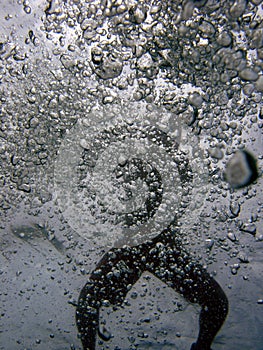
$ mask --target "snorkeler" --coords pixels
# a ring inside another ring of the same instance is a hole
[[[96,338],[97,332],[103,340],[105,340],[99,329],[99,310],[104,300],[108,301],[113,305],[121,305],[130,289],[140,277],[144,271],[148,271],[179,293],[188,301],[192,303],[198,303],[201,307],[199,322],[199,334],[196,343],[192,344],[191,350],[209,350],[214,338],[224,322],[228,312],[228,299],[219,285],[200,264],[193,261],[182,245],[179,229],[171,225],[149,242],[133,247],[114,248],[106,253],[90,276],[89,280],[81,291],[76,312],[76,320],[84,350],[94,350],[96,345]]]

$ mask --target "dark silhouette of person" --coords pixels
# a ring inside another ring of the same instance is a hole
[[[76,320],[84,350],[94,350],[96,345],[96,337],[98,333],[102,339],[107,340],[99,330],[99,311],[104,299],[115,305],[121,305],[130,289],[145,271],[151,273],[183,296],[188,302],[197,303],[201,306],[199,322],[199,334],[196,342],[192,345],[191,350],[210,350],[211,345],[214,338],[224,322],[228,312],[228,299],[220,286],[201,265],[192,258],[183,246],[182,233],[177,224],[176,215],[172,222],[157,236],[151,240],[136,246],[124,246],[120,248],[113,248],[105,254],[94,270],[80,294],[76,311]],[[142,223],[153,217],[162,200],[162,186],[160,173],[154,167],[139,159],[133,158],[124,164],[119,165],[116,169],[116,174],[122,179],[123,185],[127,184],[139,178],[145,181],[151,194],[146,198],[144,210],[138,210],[129,215],[120,217],[128,227],[134,225],[136,220]],[[178,145],[165,133],[151,126],[150,130],[145,130],[145,136],[149,141],[158,143],[170,154],[178,154]],[[178,172],[182,186],[193,179],[188,159],[178,161]],[[110,132],[104,132],[103,142],[95,143],[104,150],[112,141]],[[84,151],[82,164],[88,166],[89,162],[88,153]],[[130,137],[136,137],[136,132],[132,131]],[[105,143],[106,136],[109,140]]]
[[[192,303],[198,303],[201,307],[199,323],[200,330],[196,343],[192,345],[192,350],[209,350],[214,338],[224,322],[228,312],[228,299],[220,286],[201,265],[193,261],[183,246],[178,228],[170,226],[151,241],[134,247],[112,248],[99,262],[80,294],[76,314],[77,327],[80,333],[84,350],[95,350],[96,336],[99,330],[99,310],[103,300],[107,300],[113,305],[121,305],[130,289],[140,277],[144,271],[148,271],[179,293],[188,301]]]

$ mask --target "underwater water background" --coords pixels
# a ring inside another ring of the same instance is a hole
[[[206,1],[45,0],[0,0],[0,189],[0,350],[45,349],[81,349],[75,319],[75,308],[80,291],[103,254],[114,245],[122,244],[127,239],[133,245],[156,236],[177,214],[185,246],[195,259],[199,260],[222,286],[229,300],[229,316],[213,343],[212,350],[263,350],[262,226],[263,185],[262,181],[263,131],[263,108],[262,104],[263,82],[263,39],[262,0]],[[100,320],[114,336],[107,342],[97,339],[97,349],[188,349],[197,337],[199,306],[189,303],[146,271],[128,294],[124,304],[115,310],[105,303]],[[162,197],[152,216],[136,221],[134,213],[143,212],[144,204],[149,198],[149,184],[140,179],[127,185],[118,180],[117,171],[129,158],[142,160],[146,168],[160,175],[162,180]],[[235,189],[225,180],[225,168],[237,150],[248,150],[257,161],[259,176],[251,185]],[[152,129],[169,136],[174,146],[168,153],[161,141],[151,136]],[[192,179],[183,183],[179,166],[188,160]],[[134,225],[127,228],[122,220],[133,220]],[[106,139],[109,132],[111,143]]]

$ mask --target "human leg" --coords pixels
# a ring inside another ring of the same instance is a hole
[[[224,322],[228,311],[228,299],[220,286],[201,265],[193,261],[185,249],[183,249],[180,240],[175,238],[170,240],[164,239],[160,242],[156,242],[155,247],[151,249],[148,258],[146,268],[164,282],[174,289],[190,302],[197,303],[201,306],[201,310],[199,320],[199,333],[197,341],[193,344],[192,349],[197,350],[209,350],[214,338]]]
[[[100,305],[98,289],[96,285],[96,281],[89,280],[81,291],[78,301],[76,312],[76,321],[83,347],[84,350],[95,350],[96,342],[96,337],[98,329],[99,323],[99,311]]]
[[[77,324],[84,350],[95,350],[96,342],[96,336],[99,330],[99,310],[104,300],[109,302],[113,305],[121,305],[131,287],[139,278],[144,270],[144,265],[141,259],[143,252],[143,250],[137,247],[136,249],[127,247],[128,248],[117,249],[113,249],[104,255],[104,256],[92,273],[89,280],[81,291],[76,312],[76,318]]]
[[[219,285],[207,272],[201,265],[194,262],[186,251],[182,247],[181,241],[175,237],[172,232],[166,230],[152,241],[146,244],[131,248],[113,249],[104,256],[91,275],[90,279],[81,292],[76,315],[78,327],[83,345],[85,350],[95,350],[96,336],[98,331],[99,315],[99,309],[103,300],[106,300],[115,305],[122,303],[130,288],[139,278],[143,271],[147,270],[185,297],[189,302],[198,303],[201,307],[201,311],[199,321],[199,335],[196,343],[192,345],[192,350],[209,350],[212,342],[215,336],[221,327],[226,317],[228,310],[228,299]]]
[[[201,310],[199,320],[199,333],[198,338],[195,344],[194,350],[209,350],[213,340],[216,335],[223,324],[226,318],[228,311],[228,300],[225,294],[220,286],[214,279],[209,276],[205,276],[205,273],[203,273],[203,277],[205,280],[203,288],[199,288],[199,292],[197,293],[195,298],[197,302],[201,305]]]

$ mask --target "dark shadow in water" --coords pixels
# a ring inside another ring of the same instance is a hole
[[[192,350],[209,350],[215,336],[221,327],[228,313],[228,301],[226,295],[218,284],[201,265],[192,260],[188,252],[184,249],[179,230],[176,224],[177,218],[175,217],[173,222],[153,240],[133,247],[114,248],[104,255],[91,275],[89,280],[81,291],[78,302],[76,314],[76,319],[84,350],[94,350],[96,346],[96,338],[97,332],[103,340],[110,340],[110,335],[106,333],[102,335],[99,329],[99,311],[103,300],[107,300],[113,305],[121,305],[131,287],[139,279],[143,272],[148,271],[179,293],[189,302],[198,303],[201,307],[199,322],[200,329],[197,341],[192,346]],[[179,145],[165,133],[154,128],[150,130],[144,130],[145,137],[152,138],[169,153],[176,154]],[[192,172],[189,162],[186,158],[184,162],[178,162],[178,169],[180,180],[182,185],[192,181]],[[149,187],[151,183],[147,179],[148,173],[140,160],[134,158],[133,165],[136,169],[132,179],[137,178],[144,179]],[[148,213],[145,218],[151,217],[161,202],[161,197],[155,196],[156,202],[146,206]],[[108,138],[103,137],[104,142],[98,142],[99,147],[107,147],[117,137],[109,131]],[[155,182],[159,183],[158,190],[162,189],[161,177],[159,173],[155,173]],[[83,164],[88,165],[86,154],[84,156]],[[133,134],[137,135],[137,129]]]
[[[179,293],[188,301],[194,303],[198,303],[201,307],[199,322],[200,329],[197,341],[192,345],[192,349],[201,350],[205,350],[209,349],[214,338],[224,322],[228,312],[228,301],[226,295],[218,284],[201,265],[192,260],[187,251],[183,248],[178,229],[170,227],[151,241],[134,247],[124,247],[119,249],[115,248],[106,253],[92,273],[89,280],[80,293],[76,314],[76,319],[78,328],[81,335],[81,341],[85,350],[91,350],[95,349],[96,337],[97,332],[104,340],[108,340],[99,331],[99,310],[103,300],[107,300],[113,305],[120,305],[124,300],[132,285],[134,285],[144,271],[148,271]]]

